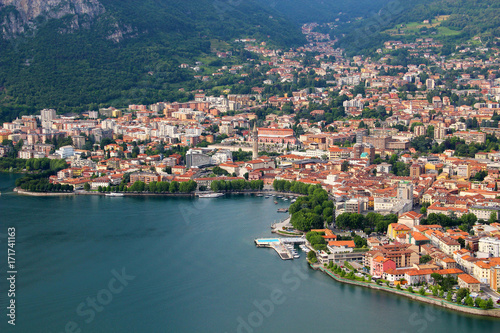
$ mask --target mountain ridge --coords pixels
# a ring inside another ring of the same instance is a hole
[[[202,56],[212,56],[211,40],[216,39],[232,42],[235,38],[255,38],[284,48],[305,43],[300,27],[289,22],[274,11],[260,7],[253,1],[223,1],[199,0],[187,2],[176,0],[67,0],[36,1],[30,4],[38,8],[22,7],[24,0],[1,0],[0,22],[5,22],[5,18],[15,17],[12,27],[17,27],[16,34],[13,29],[3,27],[9,34],[0,39],[0,105],[0,119],[12,119],[22,110],[33,113],[35,109],[51,107],[63,111],[82,111],[103,106],[153,103],[158,101],[181,100],[188,97],[188,93],[178,91],[185,86],[196,87],[193,74],[179,68],[180,62],[192,62]]]

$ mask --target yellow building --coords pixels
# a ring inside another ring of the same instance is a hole
[[[391,223],[388,228],[387,232],[387,236],[391,239],[396,239],[398,235],[405,234],[409,233],[411,230],[409,227],[403,224],[395,223]]]
[[[437,180],[443,179],[447,179],[449,178],[449,174],[444,172],[441,173],[441,174],[437,176]]]
[[[122,117],[122,111],[120,110],[113,110],[112,113],[112,117]]]
[[[500,265],[497,265],[490,268],[490,288],[494,290],[499,291],[500,289]]]
[[[436,166],[434,164],[428,163],[425,166],[426,173],[429,170],[436,170]]]

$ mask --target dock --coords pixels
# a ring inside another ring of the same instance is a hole
[[[273,248],[278,254],[282,260],[289,260],[294,258],[290,250],[288,250],[285,244],[305,244],[306,242],[305,238],[301,237],[299,238],[269,238],[255,239],[255,243],[257,247],[262,247]]]

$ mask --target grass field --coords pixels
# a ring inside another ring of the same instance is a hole
[[[229,50],[230,46],[227,42],[220,40],[216,39],[212,39],[210,40],[211,46],[211,51],[214,52],[220,51],[222,52],[228,50]]]
[[[458,35],[460,34],[460,31],[453,30],[446,27],[442,27],[441,23],[450,17],[447,15],[440,16],[436,16],[430,23],[416,22],[411,22],[407,24],[401,25],[400,24],[391,29],[386,30],[385,32],[393,36],[409,36],[414,35],[422,38],[433,37],[442,37]],[[428,32],[424,33],[420,31],[423,28],[431,29],[433,28],[438,31],[434,33]]]

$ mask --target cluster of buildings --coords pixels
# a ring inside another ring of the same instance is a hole
[[[427,59],[431,65],[392,66],[387,63],[392,57],[387,54],[377,61],[361,57],[346,60],[329,36],[314,32],[314,26],[303,26],[310,44],[286,52],[270,49],[264,44],[255,45],[255,40],[242,40],[247,50],[266,57],[254,68],[267,67],[266,80],[246,95],[207,96],[197,90],[192,101],[180,103],[159,102],[151,105],[130,105],[127,109],[106,108],[77,115],[58,115],[54,109],[45,109],[35,116],[27,116],[1,124],[0,141],[24,142],[17,156],[24,159],[45,157],[66,159],[71,166],[51,178],[51,182],[72,185],[79,189],[88,182],[92,189],[120,184],[125,174],[130,174],[130,181],[196,181],[199,186],[209,187],[212,181],[222,179],[262,180],[269,188],[275,179],[322,185],[335,201],[335,214],[372,212],[399,215],[399,223],[389,226],[385,239],[368,238],[370,252],[355,252],[353,241],[337,241],[333,235],[327,234],[329,253],[320,254],[321,261],[357,260],[364,262],[372,274],[393,281],[406,280],[410,285],[429,280],[432,273],[457,276],[461,282],[475,289],[482,283],[498,289],[500,269],[500,231],[498,223],[474,225],[474,234],[433,225],[419,225],[423,215],[415,211],[422,205],[428,206],[426,214],[435,213],[457,218],[472,213],[480,220],[496,222],[500,208],[500,151],[477,152],[474,157],[459,157],[451,148],[439,154],[420,154],[412,147],[412,140],[426,136],[438,143],[454,137],[468,143],[486,143],[487,135],[500,136],[500,129],[491,126],[500,110],[500,80],[497,76],[499,50],[469,49],[482,57],[443,58],[431,51],[440,45],[429,39],[406,45],[395,41],[386,43],[385,49],[409,48]],[[317,81],[324,80],[326,86],[300,89],[290,94],[262,97],[265,85],[280,82],[294,82],[297,76],[312,74]],[[447,89],[444,76],[429,68],[460,70],[452,95],[437,93],[431,98],[426,94]],[[344,111],[349,118],[328,121],[328,106],[336,96],[342,96]],[[208,166],[217,166],[228,172],[229,176],[208,177],[203,171]],[[252,152],[251,160],[239,161],[233,158],[234,151]],[[409,172],[399,175],[394,173],[393,155]],[[386,117],[361,118],[365,110],[376,110]],[[308,119],[297,117],[297,113],[313,105],[320,107],[311,110]],[[412,83],[417,89],[402,96],[397,89]],[[456,105],[457,97],[461,102],[470,97],[481,101],[471,105]],[[304,61],[306,52],[318,52],[312,64]],[[266,107],[278,111],[263,116],[255,110]],[[419,258],[426,253],[433,259],[425,264],[419,264]],[[0,144],[0,155],[7,155],[12,147]],[[166,152],[180,148],[188,152],[184,155]],[[228,69],[238,76],[243,67]],[[274,158],[262,155],[264,151],[273,152]],[[68,144],[61,146],[57,143],[69,138]],[[355,87],[364,89],[362,93],[354,93]],[[481,180],[475,180],[478,173],[484,174]],[[462,246],[458,239],[464,239],[466,246]]]

